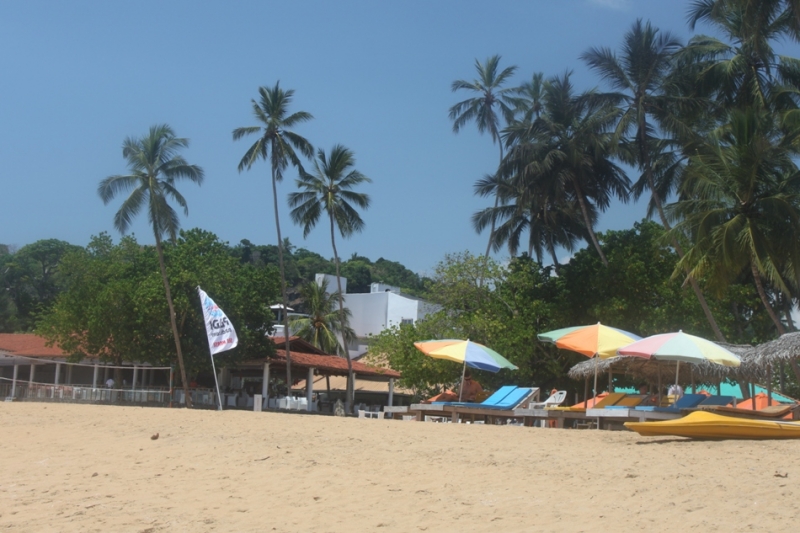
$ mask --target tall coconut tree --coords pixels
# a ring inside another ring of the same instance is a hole
[[[289,204],[292,208],[291,217],[296,224],[303,226],[304,237],[308,235],[324,213],[329,220],[331,242],[334,254],[341,325],[347,324],[341,284],[340,265],[335,236],[337,229],[344,239],[362,231],[365,225],[357,209],[366,210],[370,204],[369,195],[352,190],[364,183],[371,183],[370,179],[354,168],[355,158],[352,151],[341,145],[334,145],[329,154],[319,148],[314,164],[314,173],[309,173],[302,170],[296,184],[300,192],[289,193]],[[352,362],[344,345],[339,353],[347,359],[348,369],[347,402],[346,408],[349,413],[353,402],[353,383]]]
[[[774,115],[751,108],[744,111],[732,110],[728,121],[710,134],[689,159],[679,201],[670,207],[674,216],[680,220],[672,232],[690,234],[692,245],[677,267],[688,269],[692,276],[706,276],[719,287],[745,272],[750,272],[763,305],[780,333],[785,333],[785,327],[773,308],[764,285],[765,280],[778,291],[789,296],[800,277],[800,245],[797,240],[800,230],[800,173],[793,159],[797,154],[793,147],[800,135],[800,129],[786,134],[778,129]]]
[[[541,116],[531,123],[519,123],[510,127],[505,138],[512,147],[500,168],[504,176],[517,173],[534,187],[548,191],[559,202],[576,202],[582,215],[588,241],[593,245],[604,265],[608,266],[608,262],[601,248],[594,229],[592,210],[604,211],[609,207],[612,196],[627,202],[630,183],[625,173],[612,159],[615,148],[612,131],[620,113],[612,101],[602,98],[592,91],[576,95],[568,73],[551,78],[544,85]]]
[[[327,280],[323,280],[323,283],[310,282],[303,285],[300,290],[307,315],[293,318],[291,325],[296,334],[327,353],[342,353],[342,348],[339,336],[345,341],[355,338],[355,334],[348,324],[341,321],[342,313],[338,306],[338,293],[330,293]],[[351,311],[345,307],[344,314],[346,319],[351,318]]]
[[[238,166],[238,171],[249,170],[259,158],[270,162],[274,214],[277,236],[282,298],[286,357],[286,382],[289,391],[291,387],[291,358],[289,336],[288,302],[284,261],[284,242],[281,235],[281,231],[278,204],[277,184],[282,181],[284,172],[290,163],[302,172],[302,165],[297,152],[309,159],[313,154],[313,148],[308,140],[290,129],[313,118],[311,114],[304,111],[289,113],[289,107],[293,101],[294,91],[281,89],[279,80],[273,87],[259,87],[259,101],[251,100],[253,115],[260,125],[238,128],[233,131],[233,141],[238,140],[246,136],[259,135],[256,140],[245,153]]]
[[[783,110],[796,109],[800,100],[796,88],[800,82],[800,60],[776,54],[773,44],[786,36],[797,39],[798,4],[793,0],[698,0],[692,3],[688,16],[689,24],[693,30],[698,22],[708,23],[726,37],[729,43],[715,37],[700,35],[693,37],[680,55],[682,60],[695,67],[698,85],[714,96],[728,108],[754,106],[762,109]]]
[[[192,406],[172,297],[164,259],[162,240],[165,235],[174,243],[180,224],[179,217],[168,201],[173,201],[183,208],[184,214],[188,216],[188,204],[176,187],[177,181],[186,180],[202,185],[204,175],[203,170],[198,166],[189,164],[178,152],[189,145],[188,139],[176,137],[174,132],[167,124],[152,126],[147,134],[139,138],[128,137],[123,141],[122,154],[126,161],[130,174],[109,176],[101,181],[97,192],[106,205],[119,194],[130,191],[130,195],[125,199],[114,217],[114,227],[123,234],[129,229],[133,219],[143,208],[147,210],[148,220],[154,234],[158,259],[170,315],[170,319],[187,407]]]
[[[503,162],[504,154],[503,144],[500,137],[500,132],[503,127],[502,120],[507,124],[513,121],[515,110],[520,105],[515,96],[517,88],[503,86],[513,75],[517,67],[511,66],[499,71],[501,56],[495,55],[488,58],[482,63],[476,59],[475,64],[477,78],[472,81],[458,80],[453,82],[451,88],[453,92],[467,91],[475,95],[452,106],[449,111],[449,117],[453,122],[453,130],[456,134],[469,123],[474,121],[480,133],[488,133],[493,141],[499,148],[499,161]],[[491,226],[489,240],[486,251],[487,258],[491,250],[495,225],[493,220]],[[498,204],[499,199],[495,197],[495,208]]]
[[[687,103],[687,98],[678,99],[665,91],[666,80],[672,72],[674,54],[680,50],[681,42],[674,36],[638,19],[624,36],[620,56],[608,48],[591,48],[581,56],[591,69],[612,87],[614,92],[608,94],[618,100],[623,111],[616,128],[616,135],[619,141],[632,136],[633,161],[641,172],[641,178],[633,189],[635,198],[645,190],[650,190],[651,203],[666,230],[670,230],[671,226],[664,211],[660,188],[656,186],[653,159],[653,148],[666,146],[655,137],[658,133],[653,116],[664,116],[671,108],[698,105],[700,99]],[[696,280],[689,275],[689,282],[718,341],[726,341]],[[681,258],[685,255],[678,238],[673,238],[673,246]]]

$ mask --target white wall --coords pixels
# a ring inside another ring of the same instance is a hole
[[[357,294],[346,294],[344,297],[345,306],[352,312],[350,324],[358,337],[365,337],[371,334],[376,335],[387,327],[387,313],[389,297],[393,293],[359,293]]]

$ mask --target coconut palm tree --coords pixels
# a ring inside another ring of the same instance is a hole
[[[519,101],[513,95],[517,92],[516,88],[502,87],[511,77],[516,70],[517,66],[509,66],[498,73],[501,56],[495,55],[490,57],[483,63],[476,59],[475,66],[478,76],[474,81],[458,80],[454,81],[451,87],[453,92],[464,90],[476,95],[452,106],[449,111],[449,117],[453,122],[453,130],[456,134],[468,123],[474,121],[480,133],[488,132],[493,142],[498,144],[500,153],[500,163],[504,156],[503,144],[500,137],[501,125],[501,117],[506,123],[510,123],[514,117],[514,111],[519,105]],[[492,246],[493,236],[495,225],[492,221],[489,240],[486,251],[487,258]],[[495,208],[498,204],[499,199],[495,198]]]
[[[337,335],[341,335],[345,343],[349,340],[355,338],[355,334],[349,326],[341,321],[342,313],[337,307],[338,293],[329,293],[328,288],[328,283],[325,279],[321,284],[311,282],[304,284],[301,288],[301,293],[308,316],[301,316],[293,319],[291,325],[296,334],[327,353],[339,353],[343,351]],[[352,312],[345,307],[344,315],[348,322]]]
[[[314,173],[307,173],[302,168],[296,185],[300,191],[289,194],[289,205],[293,208],[291,212],[292,221],[303,227],[305,238],[320,220],[321,215],[325,213],[330,223],[330,233],[336,271],[340,318],[340,324],[347,324],[341,285],[340,264],[335,238],[336,229],[344,239],[362,231],[365,225],[357,209],[368,209],[370,202],[369,195],[352,190],[363,183],[371,183],[370,179],[354,168],[355,158],[352,151],[341,145],[334,145],[328,155],[320,148],[317,153],[317,157],[314,161]],[[349,373],[346,408],[349,413],[353,400],[353,386],[352,363],[345,345],[339,353],[347,359]]]
[[[253,115],[260,124],[256,126],[238,128],[233,131],[233,141],[238,140],[246,136],[257,134],[258,138],[245,153],[238,166],[238,171],[249,170],[259,158],[270,161],[274,213],[277,236],[283,310],[288,309],[288,302],[284,261],[284,243],[281,232],[278,206],[277,185],[283,178],[283,173],[290,163],[302,171],[302,165],[297,152],[306,157],[311,157],[314,149],[308,140],[289,129],[313,118],[311,114],[301,111],[290,114],[288,109],[293,99],[294,91],[281,89],[279,80],[274,87],[259,87],[260,101],[251,100]],[[291,361],[288,313],[283,312],[285,338],[287,386],[291,388]]]
[[[187,407],[192,406],[188,388],[188,382],[181,347],[175,312],[164,260],[162,241],[164,234],[174,243],[180,224],[179,217],[169,203],[170,199],[183,208],[184,214],[188,216],[188,204],[176,187],[176,182],[184,179],[201,185],[204,177],[203,170],[198,166],[188,164],[178,152],[189,145],[188,139],[176,137],[174,132],[167,124],[152,126],[147,134],[139,138],[127,137],[123,143],[123,156],[131,173],[126,175],[114,175],[101,180],[97,192],[106,205],[120,193],[131,191],[114,217],[114,227],[123,234],[129,229],[133,219],[143,208],[147,209],[148,219],[154,234],[158,259],[170,315],[170,319]]]
[[[680,99],[665,92],[666,80],[672,72],[674,54],[681,48],[680,41],[667,32],[662,32],[648,23],[638,19],[624,36],[620,57],[609,48],[591,48],[580,57],[616,91],[608,95],[619,101],[623,111],[616,128],[616,137],[620,143],[632,133],[632,163],[636,164],[642,174],[640,179],[633,189],[636,200],[645,189],[650,191],[652,206],[658,214],[663,226],[668,231],[672,228],[664,211],[660,188],[656,185],[653,165],[654,147],[664,148],[668,145],[656,138],[657,131],[652,119],[653,115],[663,117],[668,110],[677,106],[687,107],[686,98]],[[705,315],[719,341],[726,341],[696,280],[689,275],[689,281]],[[677,238],[673,238],[673,246],[681,258],[685,255]],[[700,101],[696,99],[692,104],[697,105]]]
[[[800,135],[800,129],[787,133],[780,131],[773,114],[751,108],[730,111],[728,122],[710,134],[689,159],[679,201],[669,208],[679,220],[672,233],[683,232],[691,236],[692,246],[678,264],[678,268],[686,268],[693,277],[706,276],[718,286],[725,286],[729,281],[745,272],[751,272],[762,303],[781,334],[786,330],[773,309],[764,286],[764,279],[777,290],[789,296],[800,278],[800,248],[796,236],[800,234],[800,173],[793,159],[797,154],[793,147]]]
[[[611,160],[614,150],[612,130],[620,113],[613,103],[591,91],[576,95],[570,80],[570,71],[561,76],[552,77],[544,85],[541,116],[531,123],[514,123],[505,133],[506,142],[511,148],[500,169],[501,174],[508,176],[516,174],[538,190],[545,191],[560,204],[576,202],[580,210],[588,239],[594,246],[605,266],[609,265],[593,229],[592,209],[603,211],[609,207],[613,195],[626,202],[628,198],[629,180],[622,169]]]
[[[797,38],[797,3],[790,0],[698,0],[693,3],[689,13],[689,24],[692,30],[698,21],[709,23],[728,38],[730,44],[714,37],[699,35],[692,38],[680,55],[682,60],[696,68],[698,85],[717,97],[726,107],[736,106],[742,108],[752,105],[763,109],[784,110],[797,108],[799,100],[797,87],[800,82],[800,60],[776,54],[772,43],[784,37]]]

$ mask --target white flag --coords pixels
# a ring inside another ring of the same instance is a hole
[[[235,348],[238,344],[238,338],[234,328],[225,314],[207,294],[198,286],[197,287],[202,305],[205,323],[211,355]]]

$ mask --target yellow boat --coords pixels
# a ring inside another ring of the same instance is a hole
[[[800,438],[800,422],[740,418],[716,414],[708,412],[696,411],[682,418],[664,421],[644,422],[626,422],[625,426],[643,436],[677,436],[704,439],[777,439]]]

